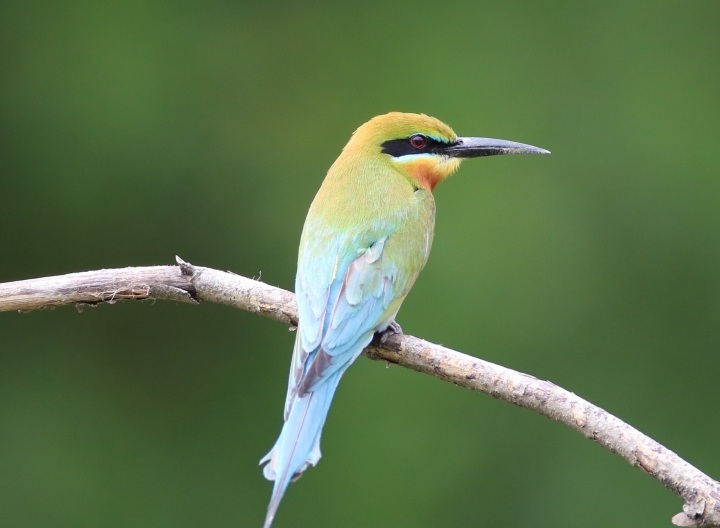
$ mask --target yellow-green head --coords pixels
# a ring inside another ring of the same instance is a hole
[[[375,117],[357,129],[343,151],[343,156],[383,156],[416,187],[432,191],[436,185],[456,171],[464,158],[506,154],[525,153],[545,154],[549,151],[528,145],[508,141],[486,138],[458,137],[451,127],[432,117],[422,114],[392,112]]]

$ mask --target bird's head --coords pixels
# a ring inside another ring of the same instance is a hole
[[[456,171],[463,159],[484,156],[527,153],[532,154],[547,154],[547,150],[520,143],[490,138],[458,137],[449,126],[432,117],[422,114],[393,112],[375,117],[357,129],[344,150],[346,154],[357,154],[378,156],[393,166],[401,173],[416,187],[432,191],[436,185]]]

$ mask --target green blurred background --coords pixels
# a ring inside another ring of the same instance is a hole
[[[438,213],[434,254],[398,317],[405,331],[557,383],[620,416],[716,478],[720,476],[720,406],[717,383],[720,376],[720,3],[707,2],[443,2],[279,3],[207,1],[0,1],[0,281],[132,265],[172,264],[176,254],[195,264],[225,269],[292,290],[297,245],[306,210],[325,173],[354,129],[374,115],[393,110],[425,112],[450,123],[459,134],[506,138],[549,148],[550,157],[487,158],[469,163],[437,191]],[[137,527],[260,526],[271,489],[257,464],[279,433],[293,335],[281,324],[217,305],[193,306],[159,302],[0,315],[0,527]],[[563,426],[499,401],[408,371],[360,359],[343,380],[323,435],[323,461],[288,490],[276,527],[330,526],[554,526],[668,526],[682,502],[654,480]]]

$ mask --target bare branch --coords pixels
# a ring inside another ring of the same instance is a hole
[[[363,352],[369,359],[388,361],[422,373],[429,374],[462,387],[481,392],[531,410],[566,425],[611,451],[655,478],[685,501],[683,512],[673,517],[673,523],[679,526],[720,526],[720,484],[682,459],[676,454],[604,410],[549,382],[407,335],[390,335],[384,343],[375,342]],[[0,284],[0,311],[28,311],[61,305],[111,303],[120,300],[162,299],[189,302],[207,301],[223,304],[249,311],[289,324],[298,323],[294,294],[238,275],[188,264],[178,258],[178,266],[141,267],[95,271]]]

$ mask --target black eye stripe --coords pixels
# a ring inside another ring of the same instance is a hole
[[[405,138],[395,139],[386,141],[381,144],[382,149],[381,151],[394,157],[399,157],[409,155],[425,153],[436,154],[441,154],[444,149],[452,145],[421,134],[413,134]],[[419,146],[422,142],[420,138],[424,139],[424,146]]]

